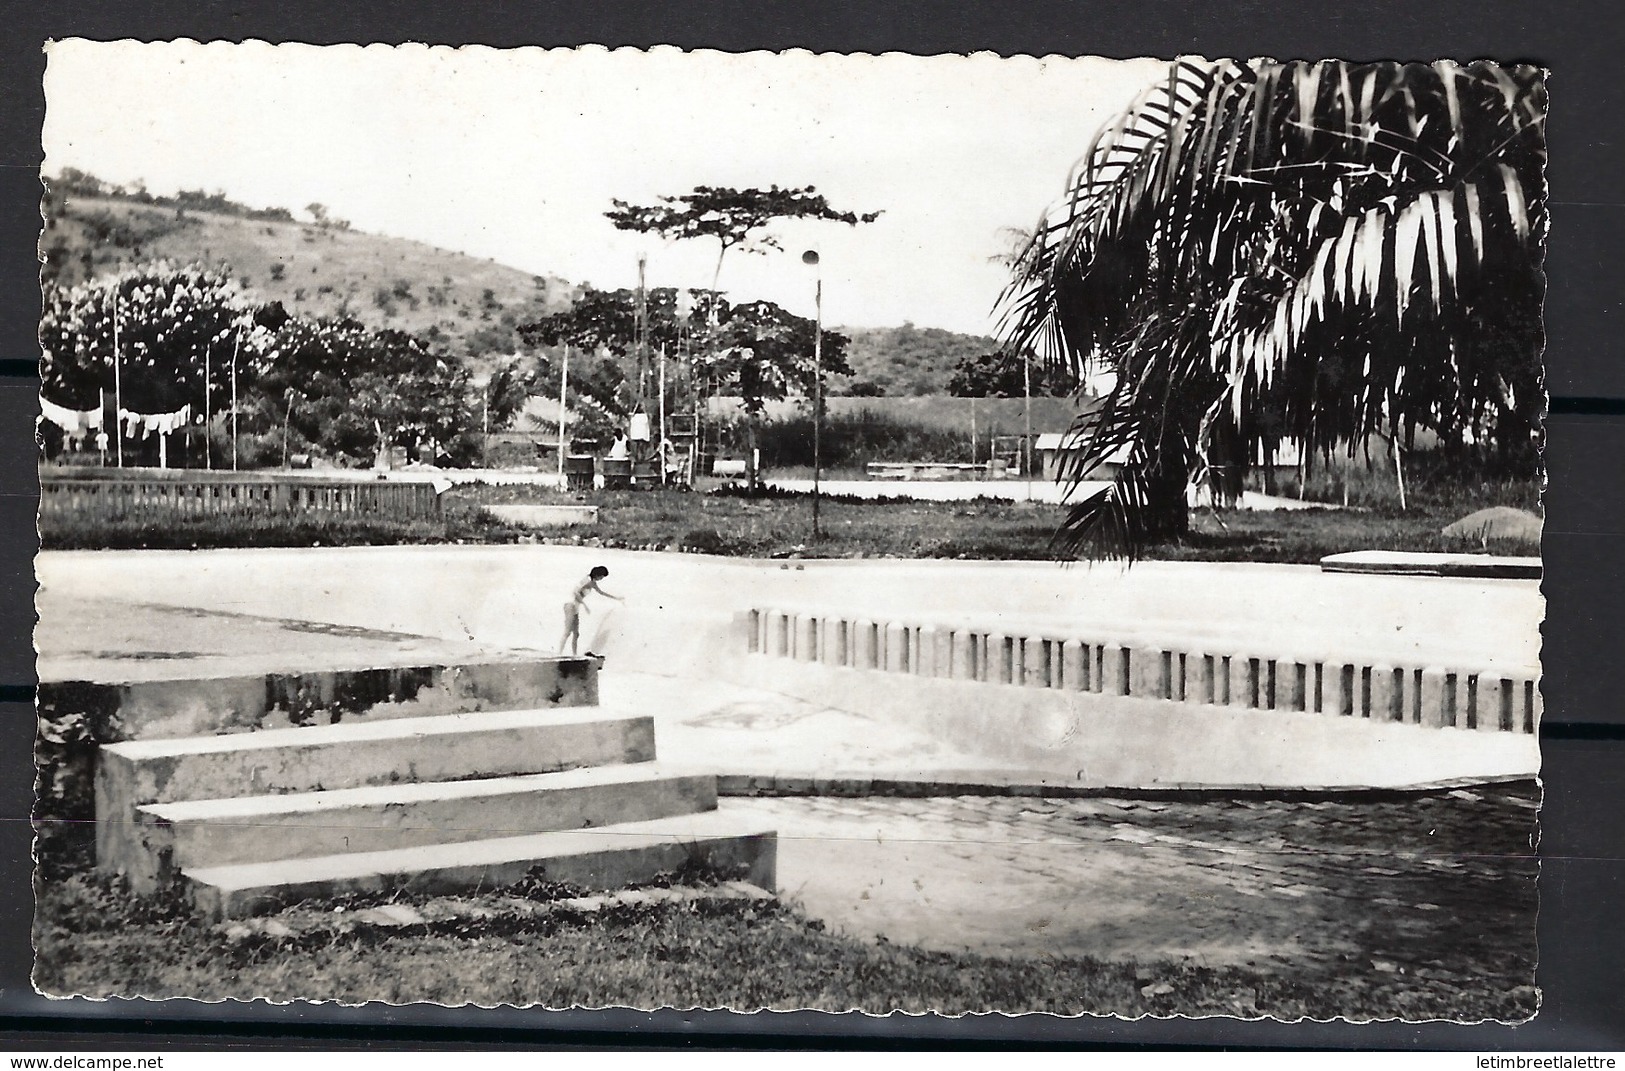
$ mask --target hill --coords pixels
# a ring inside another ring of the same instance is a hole
[[[504,265],[405,239],[356,231],[320,210],[308,223],[282,208],[256,209],[196,190],[163,197],[116,187],[79,172],[64,172],[43,200],[44,227],[40,242],[44,280],[70,285],[134,264],[156,260],[222,266],[260,301],[280,301],[292,314],[308,316],[352,316],[370,327],[402,329],[421,336],[479,370],[520,347],[516,326],[568,308],[578,290],[557,276],[536,276]],[[832,394],[942,395],[958,361],[996,350],[995,339],[906,324],[899,327],[838,329],[852,339],[847,355],[855,374],[831,382]]]
[[[855,372],[845,384],[832,384],[832,391],[840,393],[863,393],[863,383],[875,384],[886,396],[918,396],[946,394],[948,381],[962,358],[973,358],[998,350],[998,342],[994,338],[962,334],[937,328],[921,328],[907,322],[899,328],[837,328],[852,340],[847,350],[847,358]]]
[[[341,221],[301,222],[282,209],[252,210],[219,196],[163,198],[58,187],[44,198],[44,228],[40,243],[44,278],[68,285],[119,270],[122,266],[156,260],[224,266],[261,301],[279,301],[292,313],[310,316],[350,315],[370,327],[402,329],[422,336],[479,369],[490,357],[512,354],[519,345],[515,326],[568,307],[575,287],[560,278],[540,276],[415,241],[354,231]]]

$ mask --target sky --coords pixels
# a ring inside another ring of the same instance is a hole
[[[125,185],[142,182],[155,194],[200,188],[255,207],[303,208],[315,201],[361,230],[414,239],[522,269],[606,288],[635,285],[638,256],[647,257],[649,285],[709,286],[718,248],[713,241],[672,242],[615,230],[603,214],[615,199],[641,204],[701,186],[817,188],[839,210],[883,213],[873,224],[781,222],[770,228],[784,252],[728,254],[719,285],[739,300],[766,298],[811,316],[815,280],[800,253],[819,250],[826,323],[855,326],[915,325],[994,335],[1011,229],[1029,230],[1064,191],[1067,175],[1098,129],[1165,73],[1162,62],[1059,58],[855,56],[587,48],[574,50],[62,41],[48,46],[45,175],[70,166]]]

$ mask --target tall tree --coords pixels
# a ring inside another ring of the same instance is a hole
[[[957,362],[947,385],[948,394],[959,397],[984,397],[1015,398],[1024,397],[1030,385],[1032,396],[1063,397],[1073,392],[1072,378],[1065,369],[1053,363],[1032,362],[1029,369],[1030,356],[1006,349],[1002,349],[989,353],[963,357]]]
[[[71,287],[46,287],[40,324],[42,393],[56,404],[79,410],[93,408],[102,390],[112,397],[116,374],[123,408],[136,413],[170,413],[188,404],[202,414],[206,394],[216,412],[229,406],[231,363],[235,353],[244,385],[254,376],[273,330],[287,317],[280,305],[255,305],[221,270],[153,263]],[[212,389],[203,388],[206,368]]]
[[[1520,472],[1537,465],[1541,392],[1540,259],[1546,216],[1543,174],[1545,94],[1541,71],[1482,63],[1421,65],[1186,61],[1095,138],[1071,179],[1056,219],[1042,223],[1017,261],[1006,303],[1005,338],[1078,375],[1096,369],[1116,376],[1102,411],[1077,427],[1087,445],[1073,476],[1123,447],[1128,458],[1112,486],[1071,510],[1066,534],[1074,550],[1131,556],[1149,541],[1181,535],[1187,526],[1186,487],[1193,477],[1212,479],[1232,495],[1256,453],[1290,440],[1312,452],[1351,451],[1374,435],[1410,436],[1418,427],[1436,432],[1445,448]]]
[[[784,189],[775,184],[766,189],[699,186],[688,194],[661,197],[656,205],[633,205],[616,199],[606,215],[617,229],[656,234],[671,240],[710,238],[718,242],[718,254],[709,291],[713,298],[720,293],[720,275],[727,252],[735,248],[757,253],[782,249],[782,245],[768,228],[775,221],[789,219],[821,220],[856,225],[876,221],[881,212],[858,213],[836,209],[812,186]],[[713,360],[721,360],[717,303],[713,300],[709,309],[703,341]],[[701,412],[707,391],[703,381],[695,384],[697,414]],[[751,487],[756,487],[757,474],[753,466],[750,472]]]
[[[625,418],[638,402],[625,365],[634,352],[638,341],[639,304],[637,292],[625,289],[606,291],[587,287],[577,296],[570,308],[519,327],[520,337],[532,346],[571,346],[581,354],[581,360],[573,360],[570,376],[574,395],[590,397],[611,414]],[[692,300],[685,304],[675,288],[664,287],[651,289],[644,295],[645,343],[652,348],[665,347],[668,353],[678,353],[680,340],[702,330],[716,296],[707,292],[692,292]],[[552,376],[549,388],[557,391],[557,376]]]
[[[639,302],[637,292],[626,289],[610,291],[586,287],[577,295],[570,308],[519,327],[520,337],[530,345],[569,345],[588,350],[602,349],[621,357],[632,353],[638,339]],[[708,318],[715,294],[704,291],[691,291],[687,309],[676,288],[660,287],[648,290],[643,299],[648,345],[676,350],[680,337],[700,329]]]
[[[811,392],[816,371],[814,361],[815,321],[789,312],[771,301],[760,301],[737,305],[725,305],[716,348],[700,360],[709,380],[722,393],[738,395],[748,416],[759,417],[767,401],[786,397],[791,391]],[[822,368],[825,375],[844,375],[852,372],[846,360],[847,336],[826,329],[822,333]]]
[[[810,390],[814,373],[814,320],[792,314],[770,301],[733,304],[713,292],[695,291],[692,307],[686,309],[673,288],[655,288],[646,295],[648,343],[675,351],[680,334],[700,331],[707,320],[715,323],[710,345],[693,356],[696,375],[707,392],[740,395],[748,413],[759,416],[765,402],[798,390]],[[636,345],[637,297],[631,290],[601,291],[588,288],[569,309],[519,328],[528,344],[548,346],[567,343],[584,351],[605,353],[624,360]],[[623,416],[633,400],[624,387],[627,382],[624,368],[616,376],[600,370],[594,377],[589,364],[586,379],[572,371],[571,379],[578,391]],[[849,374],[846,336],[826,329],[822,335],[825,374]]]
[[[701,356],[704,379],[720,394],[734,394],[742,399],[751,455],[754,459],[760,436],[760,420],[767,401],[786,397],[794,388],[812,396],[818,373],[844,375],[852,371],[846,360],[847,337],[832,331],[822,331],[822,366],[815,363],[814,341],[818,331],[814,320],[798,316],[767,300],[724,307],[725,316],[716,332],[716,345]],[[750,472],[751,489],[756,489],[758,475],[753,463]]]
[[[469,430],[475,419],[465,401],[471,397],[467,370],[436,353],[415,336],[397,330],[372,330],[353,320],[289,320],[276,335],[258,379],[256,397],[277,418],[286,419],[300,437],[330,455],[341,455],[356,461],[370,461],[379,449],[399,445],[411,447],[427,439],[443,446]],[[283,413],[290,390],[298,400]]]
[[[854,225],[876,221],[881,212],[859,213],[837,210],[812,186],[784,190],[775,185],[767,189],[699,186],[687,194],[661,197],[656,205],[634,205],[615,199],[613,210],[604,214],[617,229],[654,234],[673,240],[708,238],[718,241],[718,255],[710,289],[717,292],[724,258],[735,247],[747,252],[763,253],[783,248],[767,227],[781,219],[817,219]]]

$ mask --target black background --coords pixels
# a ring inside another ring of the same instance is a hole
[[[454,2],[66,3],[0,1],[0,317],[0,780],[0,1046],[138,1047],[476,1045],[837,1046],[981,1044],[1469,1049],[1625,1049],[1625,796],[1624,611],[1620,533],[1625,530],[1625,360],[1621,360],[1625,291],[1618,252],[1625,239],[1625,156],[1619,115],[1625,103],[1625,20],[1611,0],[1462,0],[1245,2],[805,3],[458,3]],[[46,1000],[29,987],[33,582],[35,467],[38,180],[45,40],[73,36],[100,39],[263,39],[272,41],[648,47],[938,53],[968,52],[1170,57],[1180,53],[1371,60],[1496,59],[1549,67],[1551,228],[1548,257],[1549,490],[1546,504],[1543,771],[1540,1015],[1525,1025],[1373,1024],[981,1016],[964,1018],[799,1014],[573,1012],[239,1003]]]

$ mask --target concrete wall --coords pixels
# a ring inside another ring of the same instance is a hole
[[[262,674],[251,676],[113,683],[74,681],[42,682],[39,687],[40,713],[48,721],[61,714],[94,712],[96,724],[105,727],[100,743],[197,735],[371,718],[426,716],[470,710],[494,710],[597,705],[597,662],[586,658],[539,658],[483,664]]]
[[[613,667],[674,676],[706,676],[796,697],[818,705],[904,725],[961,752],[981,756],[989,769],[1020,769],[1052,782],[1114,787],[1392,788],[1532,776],[1539,770],[1538,738],[1520,725],[1503,732],[1498,716],[1468,727],[1397,717],[1381,682],[1361,695],[1362,712],[1344,711],[1340,692],[1322,690],[1319,711],[1306,673],[1304,687],[1277,662],[1273,694],[1267,668],[1237,657],[1235,682],[1221,676],[1215,703],[1205,677],[1175,675],[1176,660],[1132,657],[1141,648],[1115,648],[1029,644],[1026,637],[983,635],[977,645],[961,639],[956,657],[951,633],[929,633],[892,622],[790,614],[725,615],[622,610],[606,625],[603,647]],[[1538,685],[1524,679],[1514,698],[1538,702]],[[1427,676],[1429,702],[1436,680]]]

